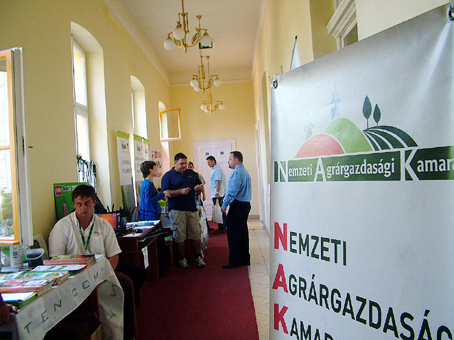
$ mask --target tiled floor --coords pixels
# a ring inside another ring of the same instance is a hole
[[[262,223],[257,219],[249,219],[248,221],[251,259],[251,264],[249,268],[249,274],[251,285],[253,299],[255,308],[260,340],[269,339],[269,277],[270,251],[268,231],[264,228]]]

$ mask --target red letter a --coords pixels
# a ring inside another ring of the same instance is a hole
[[[278,287],[282,287],[286,293],[288,293],[288,289],[285,277],[284,269],[282,264],[279,264],[275,278],[272,288],[273,289],[277,289]]]

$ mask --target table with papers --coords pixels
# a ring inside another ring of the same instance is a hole
[[[122,251],[119,255],[121,259],[147,269],[149,274],[148,279],[157,280],[159,276],[157,242],[157,236],[149,236],[157,229],[161,227],[161,220],[153,220],[151,221],[143,221],[127,223],[134,227],[123,234],[117,235],[117,240]]]
[[[99,315],[102,326],[104,339],[123,339],[123,292],[109,261],[102,255],[95,264],[86,269],[79,272],[59,285],[53,287],[51,291],[47,292],[21,309],[17,315],[13,315],[9,324],[0,327],[0,332],[12,332],[12,339],[31,340],[43,339],[46,333],[61,320],[74,310],[96,289],[98,290],[99,308]]]

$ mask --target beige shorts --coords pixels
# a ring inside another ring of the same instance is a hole
[[[201,227],[199,221],[199,212],[197,211],[194,212],[188,211],[170,210],[169,215],[171,222],[171,228],[173,232],[173,237],[176,242],[184,242],[187,238],[191,240],[201,240]]]

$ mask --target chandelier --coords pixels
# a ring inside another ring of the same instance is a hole
[[[213,107],[213,101],[212,99],[211,88],[208,92],[207,96],[207,100],[202,102],[201,109],[202,110],[206,112],[212,114],[210,113],[214,112],[219,109],[222,110],[226,109],[225,108],[225,106],[222,101],[217,101]]]
[[[221,81],[217,75],[211,75],[209,67],[209,60],[210,56],[206,56],[208,77],[206,77],[205,68],[203,61],[203,56],[200,52],[201,63],[198,69],[198,75],[193,75],[193,79],[190,81],[190,85],[194,88],[195,91],[200,91],[204,92],[208,89],[214,84],[217,88],[221,85]]]
[[[187,53],[187,49],[196,45],[199,43],[204,47],[211,46],[212,42],[211,38],[208,33],[206,28],[201,28],[200,23],[201,15],[196,16],[199,22],[199,28],[196,27],[196,33],[193,35],[190,43],[188,42],[186,37],[189,32],[189,26],[188,13],[184,11],[184,0],[182,0],[182,12],[178,12],[179,19],[178,19],[176,27],[174,31],[169,33],[167,38],[164,42],[164,47],[168,50],[172,50],[176,46],[184,49]]]

